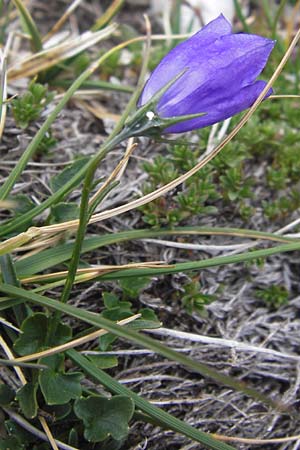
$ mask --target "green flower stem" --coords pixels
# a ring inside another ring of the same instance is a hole
[[[163,124],[175,121],[175,123],[196,115],[186,116],[181,116],[177,118],[165,119],[156,118],[156,122],[149,120],[146,113],[164,93],[183,73],[181,73],[160,90],[152,99],[141,108],[134,112],[132,116],[127,120],[131,112],[135,107],[136,102],[141,89],[146,67],[144,63],[141,73],[137,90],[132,96],[128,105],[115,128],[106,142],[100,149],[98,153],[90,162],[88,166],[83,186],[80,209],[79,224],[68,274],[60,300],[64,303],[68,301],[75,278],[79,262],[82,245],[85,235],[86,228],[91,215],[89,207],[89,196],[93,185],[94,175],[99,163],[112,148],[124,140],[130,137],[143,134],[145,132],[150,131],[154,128],[159,127]],[[146,53],[149,55],[149,46]]]
[[[234,4],[236,12],[237,15],[243,26],[245,32],[250,33],[251,33],[251,30],[248,24],[247,23],[242,11],[241,6],[239,0],[234,0]]]
[[[287,0],[281,0],[280,4],[279,5],[273,22],[272,29],[272,38],[275,39],[277,38],[277,27],[278,23],[283,11],[285,6],[287,2]]]
[[[85,235],[86,228],[91,215],[91,212],[89,206],[89,197],[92,187],[93,187],[94,175],[100,162],[110,150],[127,138],[129,137],[125,130],[116,136],[110,137],[89,163],[83,185],[80,207],[79,222],[70,265],[68,274],[61,297],[61,301],[65,303],[67,302],[74,282],[79,262],[82,245]]]

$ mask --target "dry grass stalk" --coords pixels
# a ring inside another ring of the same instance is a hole
[[[68,7],[64,13],[54,25],[50,31],[42,38],[43,42],[45,42],[50,39],[53,35],[57,33],[68,19],[70,16],[80,4],[83,0],[74,0]]]
[[[62,43],[50,48],[29,56],[8,69],[8,76],[9,80],[33,76],[47,69],[56,65],[60,62],[74,56],[92,46],[111,35],[117,28],[117,24],[112,24],[97,32],[92,32],[88,31],[77,37],[69,39]]]
[[[159,267],[170,268],[174,267],[174,265],[169,265],[162,261],[154,261],[150,262],[131,263],[122,265],[108,265],[94,266],[89,268],[77,269],[77,276],[81,276],[80,280],[81,282],[86,281],[105,274],[110,273],[121,270],[147,268],[154,269]],[[64,279],[68,275],[68,271],[61,271],[48,274],[32,276],[21,280],[23,284],[35,283],[39,282],[48,281],[55,279]]]
[[[73,340],[64,344],[53,347],[44,351],[24,356],[25,357],[16,358],[12,361],[17,362],[25,362],[39,359],[43,357],[47,357],[55,354],[63,352],[72,348],[74,348],[91,341],[96,339],[108,333],[105,329],[100,329],[87,335],[77,339],[73,339]],[[128,324],[141,317],[141,314],[136,314],[132,316],[117,322],[118,325],[123,326]]]

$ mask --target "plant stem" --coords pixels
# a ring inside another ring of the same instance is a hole
[[[93,185],[94,175],[97,169],[99,163],[111,149],[128,137],[129,137],[126,131],[122,131],[116,136],[110,137],[90,162],[88,166],[83,185],[80,207],[79,222],[70,265],[68,274],[61,297],[61,301],[65,303],[67,302],[73,285],[77,270],[83,241],[84,240],[86,228],[90,217],[89,202],[89,196]]]
[[[243,26],[245,32],[250,33],[251,33],[250,27],[248,25],[243,14],[239,1],[240,0],[234,0],[234,4],[236,12],[237,15]]]
[[[273,22],[272,31],[272,38],[274,39],[276,38],[276,34],[277,26],[279,20],[282,12],[287,2],[287,0],[281,0],[281,2],[277,10],[276,15]]]

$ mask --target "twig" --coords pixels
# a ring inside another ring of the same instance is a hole
[[[12,419],[19,425],[23,428],[37,437],[43,440],[48,442],[49,441],[47,435],[33,426],[22,417],[9,408],[3,407],[3,409],[9,416]],[[64,443],[59,440],[55,439],[55,442],[57,446],[63,450],[80,450],[76,448]]]
[[[217,338],[179,331],[174,330],[165,328],[158,328],[160,329],[147,330],[148,333],[164,336],[170,336],[174,337],[178,339],[188,340],[194,342],[200,342],[206,344],[214,345],[218,347],[226,347],[231,348],[242,351],[267,354],[276,358],[284,359],[288,359],[300,362],[300,356],[284,353],[274,350],[252,345],[241,342],[234,340],[225,339],[221,338]]]

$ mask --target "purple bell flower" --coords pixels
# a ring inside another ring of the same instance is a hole
[[[272,40],[250,34],[233,34],[230,23],[221,15],[184,42],[179,44],[166,55],[152,73],[145,86],[138,102],[138,106],[143,106],[162,88],[184,70],[186,70],[180,78],[163,93],[156,106],[154,113],[161,118],[168,118],[200,113],[205,113],[203,116],[187,120],[167,127],[163,132],[179,133],[208,126],[230,117],[250,107],[260,94],[267,83],[256,79],[262,71],[275,44]],[[271,88],[265,97],[272,94]]]

